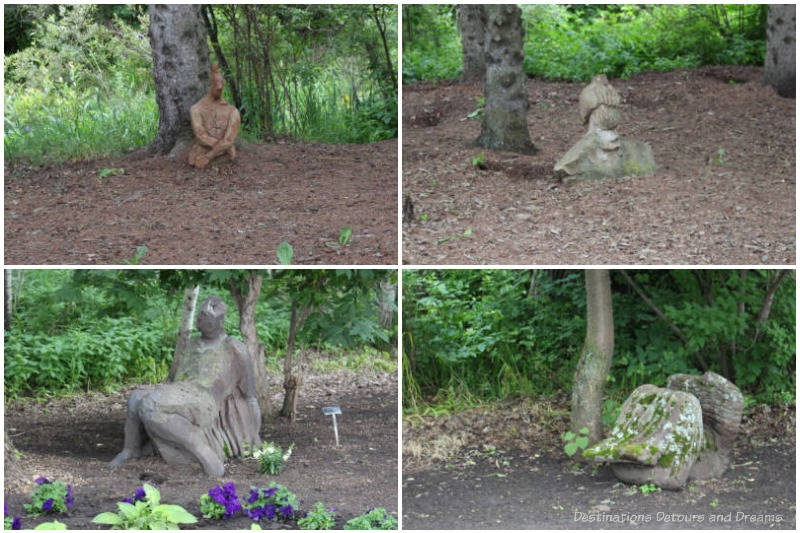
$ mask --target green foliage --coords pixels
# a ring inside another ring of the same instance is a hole
[[[63,482],[52,482],[44,478],[39,478],[37,481],[38,486],[31,494],[32,503],[23,505],[29,516],[34,517],[48,513],[66,513],[73,504],[73,500],[72,487]]]
[[[197,519],[180,506],[167,504],[160,504],[160,494],[158,490],[148,484],[144,484],[145,499],[137,501],[133,504],[125,502],[117,502],[119,513],[105,512],[101,513],[93,518],[92,522],[98,524],[111,525],[113,529],[142,530],[156,530],[179,529],[178,525],[196,523]]]
[[[67,525],[58,521],[52,521],[50,522],[45,522],[40,524],[33,528],[35,530],[67,530]]]
[[[281,519],[287,520],[293,518],[298,509],[298,503],[296,495],[290,491],[284,486],[271,481],[267,488],[251,486],[250,492],[250,496],[243,505],[246,514],[256,521],[264,517],[270,520]]]
[[[405,270],[404,275],[403,403],[406,410],[424,411],[429,404],[449,410],[515,395],[546,396],[571,390],[572,380],[585,333],[585,290],[582,271],[464,270]],[[775,293],[769,318],[760,326],[757,321],[764,304],[767,289],[778,280],[776,271],[760,270],[665,270],[627,272],[686,338],[685,344],[650,308],[617,272],[611,271],[615,333],[615,348],[602,418],[608,427],[614,423],[622,401],[633,389],[647,382],[662,386],[672,373],[702,373],[702,361],[713,371],[730,377],[754,403],[794,403],[795,331],[795,278],[786,274]]]
[[[260,448],[253,450],[252,455],[254,459],[258,460],[261,473],[272,475],[278,475],[282,470],[286,461],[290,458],[294,447],[294,443],[290,445],[287,451],[284,453],[281,447],[272,442],[268,443],[263,443]]]
[[[578,434],[571,432],[566,432],[562,435],[562,439],[565,443],[564,448],[565,453],[571,458],[578,450],[583,451],[588,447],[589,443],[588,435],[589,431],[585,426],[579,430]]]
[[[142,258],[147,254],[148,250],[147,246],[138,246],[134,257],[131,259],[130,264],[135,265],[139,264]]]
[[[766,5],[576,5],[530,4],[523,7],[525,69],[528,75],[557,80],[587,81],[594,75],[604,73],[613,78],[626,77],[648,70],[668,70],[720,64],[762,65],[764,60]],[[404,41],[403,68],[405,83],[423,80],[452,79],[458,77],[461,67],[460,39],[452,10],[437,10],[435,6],[404,6],[404,15],[425,13],[415,18],[417,22],[413,39]]]
[[[309,530],[326,530],[333,529],[335,526],[334,512],[326,510],[325,506],[321,502],[317,502],[312,510],[308,512],[306,516],[298,520],[297,524],[300,529]]]
[[[98,176],[101,180],[109,176],[113,176],[124,175],[124,168],[107,168],[103,167],[98,172]]]
[[[639,487],[642,494],[648,494],[654,492],[660,492],[661,489],[655,485],[651,483],[647,483],[649,484],[644,484]]]
[[[277,251],[277,255],[279,262],[283,265],[291,265],[293,258],[293,248],[288,242],[284,241],[279,244]]]
[[[343,529],[348,530],[396,530],[398,526],[396,518],[389,513],[383,508],[376,508],[351,519],[346,523]]]
[[[481,151],[478,155],[472,158],[472,166],[481,169],[486,169],[485,152]]]
[[[339,243],[344,246],[350,243],[352,236],[352,229],[348,226],[344,226],[340,232],[338,239]]]

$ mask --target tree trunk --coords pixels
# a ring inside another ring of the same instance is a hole
[[[458,10],[458,16],[462,45],[462,59],[463,69],[460,82],[483,82],[486,74],[486,65],[484,53],[486,26],[486,14],[482,5],[473,5],[459,5]]]
[[[485,5],[484,9],[486,13],[485,57],[486,73],[484,88],[485,100],[485,108],[481,134],[476,143],[489,149],[533,154],[537,151],[530,139],[526,114],[529,106],[525,84],[526,78],[523,68],[523,31],[520,8],[515,5]]]
[[[10,330],[12,322],[12,318],[13,304],[12,306],[13,298],[12,269],[5,269],[4,274],[4,330]]]
[[[242,106],[242,101],[234,73],[231,69],[221,48],[218,37],[218,26],[212,5],[205,5],[201,12],[203,16],[209,36],[224,77],[229,85],[234,102],[234,106],[239,110]]]
[[[384,51],[385,64],[387,75],[391,81],[391,86],[397,91],[397,82],[396,77],[392,63],[386,35],[386,25],[381,14],[380,9],[378,5],[373,4],[372,11],[373,19],[379,31]]]
[[[612,302],[609,271],[604,269],[594,269],[585,271],[587,302],[587,326],[585,342],[575,374],[572,393],[571,430],[576,433],[583,428],[588,428],[590,445],[602,439],[602,408],[604,384],[611,366],[614,347],[614,336]]]
[[[252,360],[255,371],[254,381],[258,400],[262,415],[262,422],[268,417],[269,396],[267,385],[263,345],[259,344],[257,334],[255,318],[255,307],[260,294],[263,278],[260,274],[251,273],[248,282],[248,289],[246,295],[241,292],[234,279],[230,279],[230,292],[237,306],[239,314],[239,328],[244,340],[248,353]]]
[[[149,33],[153,59],[153,68],[159,116],[158,134],[149,147],[152,151],[173,156],[188,146],[193,137],[189,113],[189,108],[207,92],[210,78],[209,51],[207,41],[207,29],[202,16],[202,9],[200,4],[149,5],[150,26]]]
[[[302,380],[301,376],[293,374],[293,360],[294,344],[297,333],[300,329],[312,310],[312,306],[306,306],[299,310],[296,302],[293,300],[291,309],[290,322],[284,362],[284,386],[285,392],[283,404],[280,415],[289,418],[292,423],[296,418],[296,406],[299,390]]]
[[[200,286],[197,286],[185,288],[181,319],[179,325],[174,356],[168,375],[168,381],[174,381],[176,370],[181,367],[181,361],[185,356],[186,350],[188,346],[194,322],[194,317]]]
[[[796,5],[775,4],[769,6],[766,30],[767,40],[764,69],[764,82],[775,89],[780,96],[794,98],[795,94],[796,60],[796,20]]]

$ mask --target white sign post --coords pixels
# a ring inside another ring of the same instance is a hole
[[[340,407],[336,406],[329,407],[323,407],[322,410],[324,415],[328,415],[332,416],[332,420],[335,438],[335,443],[337,447],[340,446],[339,441],[337,424],[336,417],[337,414],[342,414]]]

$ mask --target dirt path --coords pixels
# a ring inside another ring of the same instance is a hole
[[[578,115],[577,97],[584,85],[528,80],[530,133],[539,152],[533,156],[486,151],[487,170],[478,170],[470,161],[482,151],[471,144],[480,132],[480,120],[467,119],[483,90],[477,85],[443,85],[421,84],[404,87],[403,132],[403,192],[414,204],[415,222],[403,224],[403,261],[407,264],[795,264],[795,100],[781,98],[761,83],[762,69],[751,67],[707,67],[699,69],[644,73],[627,80],[610,80],[623,96],[621,134],[651,143],[658,168],[655,177],[562,185],[551,171],[556,160],[585,132]]]
[[[446,465],[435,469],[403,475],[403,510],[404,528],[413,529],[769,529],[795,529],[795,448],[783,446],[771,446],[749,450],[737,450],[734,467],[718,480],[694,482],[684,491],[666,491],[644,494],[636,488],[618,482],[607,468],[591,476],[591,467],[573,470],[569,459],[557,460],[548,456],[534,457],[517,449],[491,455],[475,450],[463,453],[475,464],[467,466]]]
[[[273,479],[297,494],[302,509],[308,510],[318,501],[337,509],[339,528],[347,520],[374,506],[397,512],[397,383],[395,374],[359,375],[349,372],[335,375],[309,377],[300,396],[298,421],[293,425],[280,418],[262,427],[262,439],[275,442],[284,448],[295,442],[296,448],[280,476],[261,475],[253,461],[232,461],[226,467],[226,474],[223,479],[208,478],[198,466],[172,466],[155,457],[133,461],[115,470],[108,469],[108,463],[123,446],[124,407],[128,389],[112,394],[82,394],[38,404],[34,402],[14,406],[5,412],[5,427],[23,455],[20,464],[23,473],[21,479],[5,479],[4,493],[11,514],[21,515],[36,476],[73,483],[75,487],[75,505],[69,516],[58,518],[71,529],[96,529],[90,520],[100,512],[116,510],[116,502],[131,495],[144,480],[158,486],[164,502],[181,505],[200,519],[198,499],[201,495],[217,484],[234,480],[239,496],[246,495],[250,485],[267,486]],[[249,529],[252,521],[243,515],[224,522],[201,519],[196,529]],[[334,447],[330,418],[321,415],[321,406],[339,405],[344,413],[339,419],[341,448]],[[287,524],[261,522],[264,528],[297,528],[294,522]],[[280,378],[271,387],[275,391],[273,405],[280,406]],[[47,520],[23,518],[23,525],[28,528]]]
[[[234,162],[220,160],[207,169],[197,170],[178,160],[136,156],[71,163],[35,169],[18,166],[5,168],[5,264],[123,264],[131,260],[141,245],[149,249],[140,264],[277,264],[276,249],[283,240],[294,246],[294,264],[397,264],[397,141],[393,140],[366,145],[287,144],[245,145]],[[337,240],[344,226],[352,229],[352,241],[344,247]],[[99,178],[101,169],[124,168],[124,174]]]

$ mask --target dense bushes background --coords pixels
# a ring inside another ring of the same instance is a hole
[[[11,329],[5,331],[4,380],[6,399],[22,395],[107,387],[125,383],[156,383],[165,380],[174,351],[183,295],[173,271],[141,270],[32,270],[14,272],[13,290],[16,295]],[[311,315],[298,335],[296,348],[309,347],[324,351],[330,359],[319,365],[327,368],[371,366],[387,370],[397,367],[390,350],[391,339],[396,337],[396,324],[385,327],[380,320],[375,291],[347,290],[348,280],[340,279],[336,288],[327,291],[322,310]],[[276,369],[285,352],[289,326],[290,302],[294,292],[287,278],[265,279],[261,298],[255,310],[259,341],[264,344],[268,365]],[[226,332],[239,339],[237,308],[224,284],[201,285],[199,299],[215,294],[227,302]],[[389,274],[384,271],[364,271],[381,279]],[[222,277],[227,271],[214,271]]]
[[[555,80],[586,81],[596,74],[605,73],[611,78],[627,77],[646,70],[667,70],[721,64],[762,65],[765,51],[766,5],[615,5],[523,5],[525,69],[528,75]],[[454,79],[461,74],[461,50],[454,6],[404,5],[404,21],[412,19],[412,34],[408,33],[404,24],[403,83],[424,80]]]
[[[413,411],[429,404],[459,406],[517,395],[554,395],[569,391],[585,333],[585,292],[583,271],[477,270],[405,270],[403,280],[403,407]],[[615,330],[615,349],[607,396],[622,400],[632,389],[647,382],[663,386],[668,375],[677,372],[700,373],[699,358],[718,374],[727,372],[752,402],[795,403],[795,279],[791,274],[782,278],[768,319],[759,330],[755,326],[768,287],[775,278],[775,271],[716,271],[660,270],[656,271],[629,271],[634,280],[687,338],[685,345],[631,288],[619,272],[611,271]]]

